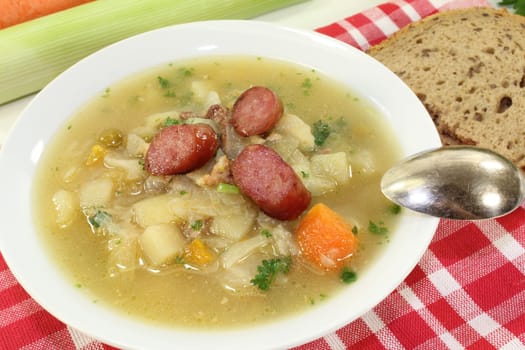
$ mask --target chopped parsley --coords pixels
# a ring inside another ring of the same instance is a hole
[[[164,89],[168,89],[171,85],[169,80],[160,76],[158,76],[157,79],[161,88]]]
[[[174,263],[180,265],[185,264],[184,257],[183,255],[177,255],[174,260]]]
[[[193,75],[194,69],[195,68],[186,68],[182,67],[184,68],[179,68],[178,71],[179,76],[184,77],[191,77]]]
[[[354,225],[352,228],[352,230],[351,230],[354,235],[357,235],[358,233],[358,227]]]
[[[169,90],[164,93],[164,97],[175,98],[177,96],[176,93],[170,90]]]
[[[309,176],[309,174],[308,173],[304,171],[300,171],[302,178],[308,178]]]
[[[261,265],[257,267],[258,274],[250,281],[253,285],[264,291],[268,290],[275,279],[275,278],[278,273],[288,274],[292,260],[290,256],[283,258],[276,258],[268,260],[263,260]]]
[[[261,232],[262,235],[268,238],[272,237],[272,235],[271,231],[270,231],[267,229],[262,229]]]
[[[401,211],[401,206],[400,206],[397,204],[393,203],[389,208],[389,212],[394,215],[396,215],[400,213]]]
[[[312,87],[312,82],[310,78],[305,78],[302,83],[301,86],[303,90],[303,94],[306,96],[310,95],[310,91]]]
[[[181,124],[181,121],[175,118],[167,117],[164,122],[164,127],[168,127],[169,126]]]
[[[384,234],[388,233],[388,228],[383,225],[385,224],[381,221],[380,221],[377,223],[374,222],[370,220],[369,222],[368,231],[375,234]]]
[[[204,224],[203,220],[196,220],[189,226],[195,231],[200,231],[202,228]]]
[[[322,146],[331,133],[331,129],[329,125],[325,122],[321,120],[317,120],[313,125],[313,129],[312,132],[314,136],[314,141],[317,146]]]
[[[105,98],[109,97],[110,93],[110,91],[111,91],[109,87],[105,89],[103,94],[102,97]]]
[[[357,274],[353,271],[352,271],[347,267],[345,266],[341,272],[340,277],[341,281],[344,283],[349,284],[355,282],[357,279]]]
[[[89,217],[88,220],[91,226],[95,228],[99,228],[106,223],[112,218],[111,214],[108,213],[104,211],[98,210],[97,211],[94,215]]]

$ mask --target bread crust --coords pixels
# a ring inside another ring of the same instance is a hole
[[[424,104],[440,133],[443,144],[469,144],[492,149],[508,158],[525,171],[525,17],[513,14],[504,9],[496,9],[484,7],[473,7],[465,9],[443,11],[408,25],[381,43],[370,48],[367,53],[381,62],[394,72],[411,88]]]

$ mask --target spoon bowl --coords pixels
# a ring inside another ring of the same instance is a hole
[[[385,196],[402,207],[433,216],[450,219],[463,220],[475,220],[492,218],[502,216],[516,209],[522,202],[525,197],[525,178],[521,170],[514,165],[510,160],[490,150],[472,146],[448,146],[418,153],[404,160],[388,170],[382,177],[381,190]]]

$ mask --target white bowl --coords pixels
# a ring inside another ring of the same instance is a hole
[[[368,98],[383,114],[386,122],[391,123],[405,155],[440,146],[439,138],[428,114],[416,96],[391,72],[372,58],[346,44],[317,33],[292,29],[256,21],[208,21],[172,26],[139,35],[105,48],[81,61],[63,73],[38,94],[21,115],[0,153],[0,249],[12,272],[29,294],[48,311],[63,322],[108,344],[123,348],[140,349],[195,349],[199,348],[228,349],[267,349],[291,347],[313,340],[341,327],[370,310],[397,287],[415,266],[427,248],[437,227],[439,220],[404,210],[397,229],[386,248],[360,277],[358,281],[324,303],[289,318],[240,330],[193,331],[164,328],[129,319],[90,300],[58,271],[36,235],[31,212],[30,195],[35,168],[43,150],[56,131],[82,105],[116,81],[150,67],[189,57],[231,54],[243,54],[281,59],[309,66],[348,85],[359,94]]]

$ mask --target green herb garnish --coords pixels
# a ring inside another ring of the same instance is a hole
[[[401,206],[398,206],[400,205],[393,203],[395,204],[392,204],[389,208],[389,212],[392,214],[396,215],[400,213],[401,211]]]
[[[222,193],[232,194],[236,194],[240,193],[240,189],[236,186],[231,184],[225,183],[219,183],[216,188],[217,192]]]
[[[88,218],[88,220],[92,227],[96,228],[100,228],[106,221],[107,224],[107,221],[111,220],[112,215],[104,211],[98,210],[97,210],[96,214]]]
[[[193,74],[194,68],[185,68],[183,67],[178,69],[178,74],[183,77],[191,77]]]
[[[340,277],[341,281],[347,284],[349,284],[355,282],[357,279],[357,274],[353,271],[352,271],[347,267],[345,266],[341,272]]]
[[[303,94],[306,96],[308,96],[312,87],[312,82],[310,78],[305,78],[301,85],[301,86],[303,89]]]
[[[381,221],[380,221],[376,224],[375,222],[371,221],[369,221],[369,225],[368,228],[369,232],[376,234],[384,234],[388,233],[388,228],[383,225],[385,224]]]
[[[200,231],[204,224],[203,220],[196,220],[189,226],[195,231]]]
[[[169,126],[181,124],[181,121],[177,119],[169,117],[167,117],[164,122],[164,127],[169,127]]]
[[[182,255],[177,255],[174,260],[174,263],[180,265],[184,264],[185,263],[184,259],[184,256]]]
[[[171,85],[168,79],[164,78],[160,76],[158,76],[157,79],[161,88],[164,89],[166,89],[170,87]]]
[[[322,146],[330,134],[331,133],[331,129],[329,125],[325,122],[321,120],[317,120],[313,125],[313,129],[312,132],[314,136],[314,141],[317,146]]]
[[[511,6],[512,4],[512,9],[513,7],[515,13],[519,15],[524,15],[525,17],[525,0],[503,0],[499,2],[498,1],[498,5],[503,6]]]
[[[267,260],[263,260],[261,265],[257,267],[258,274],[250,281],[252,285],[257,286],[261,290],[265,291],[269,289],[275,278],[278,273],[282,273],[287,274],[289,271],[292,259],[289,255],[288,257],[282,258],[278,258]]]
[[[272,237],[272,235],[271,231],[270,231],[267,229],[262,229],[261,232],[262,235],[268,238]]]

